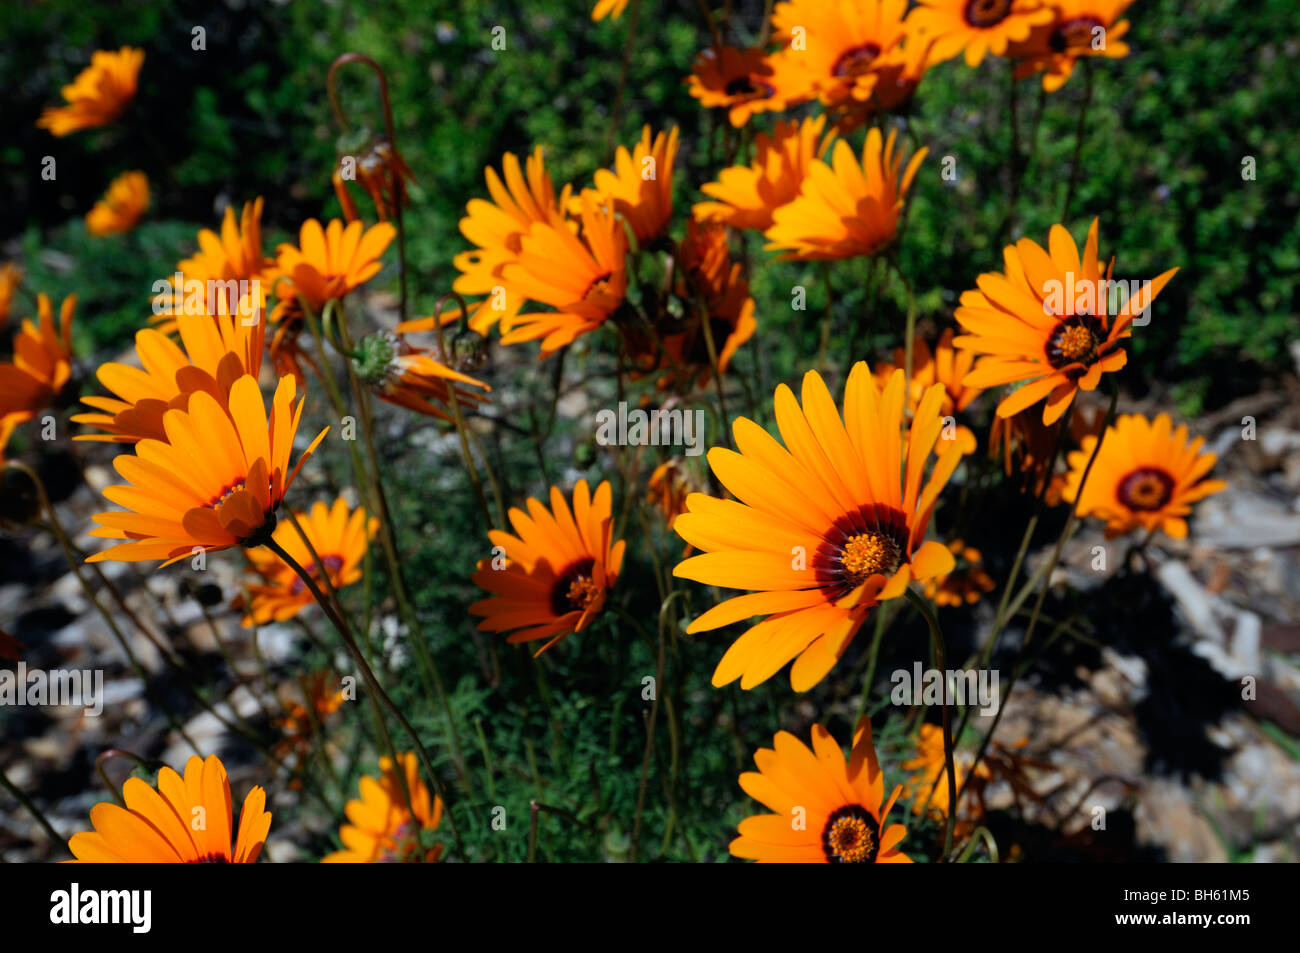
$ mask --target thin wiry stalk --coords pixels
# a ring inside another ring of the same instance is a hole
[[[75,546],[61,523],[39,476],[33,469],[18,461],[7,461],[6,465],[22,472],[33,482],[42,508],[47,514],[50,527],[64,553],[69,565],[87,597],[96,608],[117,640],[150,700],[164,715],[172,729],[202,758],[203,754],[171,709],[153,690],[147,674],[112,615],[100,603],[96,593],[81,573]]]
[[[473,797],[473,784],[463,755],[458,732],[439,670],[422,639],[422,630],[407,588],[396,544],[396,534],[383,484],[367,396],[355,371],[353,364],[349,359],[347,366],[350,383],[360,418],[362,432],[371,467],[366,467],[358,450],[353,445],[354,469],[359,483],[365,489],[372,511],[376,511],[380,521],[380,540],[387,561],[400,614],[408,632],[408,639],[413,649],[422,681],[431,706],[441,707],[446,718],[457,775],[469,795]],[[332,301],[327,306],[327,318],[330,327],[336,327],[345,352],[350,352],[352,346],[341,306]],[[332,382],[334,376],[324,357],[322,361]],[[332,319],[335,312],[341,314],[336,326]]]
[[[956,787],[953,751],[954,744],[951,720],[951,706],[945,698],[941,706],[944,752],[949,801],[942,859],[947,860],[951,853],[958,799]],[[931,633],[936,668],[941,672],[946,671],[945,646],[941,628],[930,604],[909,587],[905,592],[908,599],[915,605],[925,618]]]
[[[386,136],[394,154],[398,154],[395,129],[386,75],[377,62],[364,54],[350,52],[338,56],[331,65],[327,74],[327,94],[336,117],[343,131],[347,131],[348,125],[341,106],[336,86],[336,74],[341,67],[352,62],[362,63],[377,75],[384,118]],[[397,162],[388,164],[398,239],[400,290],[400,318],[405,321],[407,311],[407,273],[406,238],[404,225],[401,175],[397,168]]]
[[[372,695],[372,702],[383,706],[401,726],[410,739],[426,775],[437,794],[447,806],[446,815],[457,849],[463,857],[468,857],[463,845],[441,781],[428,756],[423,744],[413,726],[384,690],[362,654],[344,617],[339,614],[335,605],[329,601],[321,591],[312,575],[297,562],[269,533],[262,543],[296,573],[328,616],[360,671]],[[399,780],[405,788],[405,772],[395,757],[394,763]]]
[[[1078,516],[1078,506],[1076,502],[1054,547],[1050,558],[1043,568],[1042,579],[1034,609],[1017,655],[1017,663],[1030,644],[1050,582],[1052,572],[1058,563],[1065,541],[1071,535]],[[963,786],[964,790],[980,763],[1006,709],[1006,701],[1014,688],[1020,674],[1019,668],[1013,666],[1010,680],[989,730],[982,739]],[[1095,445],[1083,472],[1075,501],[1080,500],[1107,431],[1114,417],[1118,400],[1118,387],[1111,378],[1111,399]]]
[[[3,769],[0,767],[0,785],[22,805],[32,816],[44,830],[52,842],[62,846],[63,850],[68,851],[67,840],[53,826],[46,816],[28,796],[8,778]]]
[[[1082,64],[1085,84],[1084,97],[1079,110],[1075,132],[1075,141],[1061,218],[1062,224],[1068,221],[1070,207],[1074,194],[1078,176],[1087,115],[1092,98],[1094,82],[1093,70],[1088,59],[1084,58]]]
[[[619,81],[609,121],[606,145],[606,153],[612,153],[614,140],[618,132],[618,127],[629,74],[631,57],[638,23],[641,0],[632,0],[632,6],[628,21],[628,33],[623,52]]]

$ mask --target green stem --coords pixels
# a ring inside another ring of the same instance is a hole
[[[406,626],[429,701],[441,708],[446,722],[457,774],[468,795],[474,796],[472,780],[464,757],[458,731],[441,674],[422,637],[422,632],[406,583],[396,544],[396,531],[384,487],[368,399],[352,362],[348,360],[347,368],[354,399],[358,407],[363,437],[370,465],[367,476],[373,502],[377,505],[381,528],[381,544],[393,578],[393,587],[403,621]],[[337,327],[344,346],[351,349],[351,342],[346,322],[340,313]],[[461,422],[454,385],[449,384],[450,401],[457,420]],[[442,347],[440,318],[441,302],[435,313],[435,325],[438,329],[440,351]],[[461,313],[466,313],[463,300]]]
[[[942,857],[945,861],[951,854],[958,800],[955,778],[951,716],[951,707],[946,698],[941,702],[942,725],[944,740],[944,752],[949,801]],[[930,603],[909,587],[904,593],[925,618],[930,630],[934,652],[936,669],[941,672],[946,671],[945,645],[941,629]]]
[[[1088,59],[1084,58],[1082,62],[1085,84],[1084,97],[1079,110],[1076,126],[1074,147],[1061,218],[1062,223],[1068,222],[1069,211],[1078,177],[1086,120],[1093,93],[1094,78],[1092,69]]]
[[[1032,639],[1050,583],[1052,572],[1058,563],[1065,542],[1072,534],[1078,515],[1077,501],[1081,499],[1089,477],[1117,407],[1118,389],[1112,376],[1110,380],[1111,399],[1095,445],[1083,472],[1075,499],[1076,503],[1071,509],[1065,525],[1054,547],[1050,558],[1043,568],[1038,595],[1007,686],[988,732],[984,735],[963,785],[963,791],[974,775],[991,741],[1006,708],[1006,703],[1020,676],[1019,663]]]
[[[825,373],[825,361],[829,344],[832,321],[833,292],[829,264],[823,261],[821,267],[826,295],[826,305],[821,327],[819,348],[816,366],[820,373]]]
[[[296,573],[324,611],[339,634],[373,696],[401,726],[410,739],[426,775],[435,791],[447,806],[448,823],[462,857],[468,857],[463,845],[441,782],[415,729],[383,689],[361,652],[345,619],[319,589],[313,576],[296,561],[269,533],[262,543]],[[396,772],[404,778],[399,764]]]
[[[61,836],[44,814],[29,797],[8,778],[4,771],[0,768],[0,786],[8,792],[28,811],[44,830],[52,843],[61,845],[67,850],[67,839]]]
[[[80,570],[81,561],[77,559],[75,546],[61,523],[39,476],[33,469],[18,461],[9,461],[5,464],[25,473],[34,485],[42,508],[47,514],[50,526],[73,572],[87,597],[96,608],[115,637],[144,688],[148,698],[164,715],[170,726],[200,757],[204,755],[170,708],[153,690],[147,672],[139,661],[124,634],[118,626],[114,618],[100,603],[96,594]]]

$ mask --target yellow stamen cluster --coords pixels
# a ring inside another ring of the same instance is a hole
[[[1065,329],[1061,334],[1058,343],[1059,351],[1071,361],[1089,362],[1096,357],[1096,339],[1088,328],[1081,326],[1073,326]]]
[[[870,857],[874,844],[872,832],[863,819],[850,815],[836,819],[827,835],[827,847],[841,863],[855,863],[866,862]]]
[[[575,578],[571,583],[567,595],[567,599],[573,608],[581,610],[586,608],[599,596],[598,587],[590,577],[585,575]]]
[[[841,562],[846,578],[855,585],[875,574],[890,576],[896,571],[901,561],[901,553],[896,542],[885,534],[869,532],[853,536],[842,547]]]

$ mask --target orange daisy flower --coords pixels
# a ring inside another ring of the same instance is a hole
[[[756,590],[716,605],[690,624],[688,633],[708,631],[758,615],[768,616],[738,638],[720,660],[711,680],[719,687],[740,679],[743,690],[759,685],[793,659],[791,685],[802,693],[820,682],[843,654],[875,604],[901,596],[911,580],[923,581],[952,570],[953,556],[940,542],[923,540],[938,496],[962,457],[956,441],[941,449],[927,482],[922,473],[940,436],[943,387],[935,384],[924,394],[909,430],[904,425],[904,373],[896,370],[882,394],[863,361],[850,371],[841,415],[820,376],[813,370],[803,376],[802,408],[789,387],[781,385],[775,394],[775,417],[785,446],[751,420],[738,418],[732,427],[737,451],[716,447],[708,452],[709,467],[735,500],[690,494],[673,530],[703,552],[675,566],[674,575],[717,587]]]
[[[325,567],[331,586],[337,591],[359,580],[362,574],[361,566],[368,544],[378,530],[378,519],[367,519],[364,508],[350,510],[346,501],[339,497],[331,507],[317,501],[309,512],[294,511],[311,544],[310,550],[295,527],[288,521],[279,523],[271,536],[314,578],[319,578],[319,569],[312,555],[313,548]],[[250,598],[241,624],[246,627],[291,619],[305,607],[314,603],[314,599],[294,570],[268,549],[256,548],[248,551],[251,571],[262,581],[248,586]]]
[[[92,54],[91,64],[77,76],[73,83],[62,88],[62,95],[68,106],[46,108],[37,123],[38,127],[48,129],[53,135],[61,137],[82,129],[107,125],[119,115],[136,93],[138,73],[144,59],[143,50],[125,46],[118,51],[97,51]]]
[[[366,230],[361,222],[344,223],[335,218],[324,229],[314,218],[301,225],[299,245],[281,244],[277,250],[276,267],[278,274],[290,278],[291,288],[284,290],[283,282],[276,288],[282,298],[301,296],[315,312],[319,313],[328,300],[340,299],[375,276],[382,268],[381,256],[396,235],[396,228],[387,222],[381,222]]]
[[[761,132],[754,138],[755,156],[749,166],[734,166],[721,170],[717,181],[702,185],[701,191],[719,201],[697,203],[692,210],[693,218],[705,222],[719,222],[737,228],[765,231],[772,226],[774,212],[796,198],[813,162],[825,153],[835,137],[834,131],[823,136],[827,118],[823,115],[798,122],[782,120],[777,123],[771,135]]]
[[[109,802],[98,803],[89,813],[94,830],[73,835],[67,845],[78,863],[256,863],[268,833],[272,815],[265,810],[265,790],[255,785],[244,799],[232,850],[232,803],[228,775],[218,756],[210,755],[205,759],[190,757],[183,778],[170,767],[162,767],[154,787],[139,778],[129,778],[121,789],[125,807]]]
[[[901,44],[875,64],[876,81],[869,99],[865,101],[847,100],[831,111],[837,130],[842,134],[855,130],[880,113],[897,110],[913,96],[933,60],[930,54],[931,43],[924,35],[909,33]]]
[[[477,248],[455,255],[453,263],[460,273],[452,285],[453,290],[464,296],[488,296],[470,307],[468,326],[483,335],[499,321],[508,326],[527,302],[526,298],[506,287],[502,275],[505,266],[518,262],[523,239],[535,223],[564,228],[564,210],[570,202],[571,186],[565,185],[558,199],[549,173],[545,167],[542,148],[538,147],[527,159],[522,172],[517,156],[506,152],[502,161],[502,179],[490,165],[484,171],[491,200],[471,199],[459,224],[460,232]],[[433,330],[433,318],[427,317],[407,322],[398,328],[403,331]],[[443,312],[444,321],[452,321],[459,317],[459,312]]]
[[[965,410],[981,391],[976,388],[964,387],[962,380],[971,368],[975,357],[971,352],[955,350],[952,344],[953,330],[945,329],[933,352],[926,340],[917,335],[913,342],[912,369],[907,405],[908,414],[913,414],[927,388],[937,383],[944,386],[944,398],[939,412],[945,417],[952,417]],[[892,362],[878,362],[873,373],[882,389],[896,370],[906,367],[906,352],[904,348],[895,348]],[[973,433],[966,426],[958,426],[949,431],[947,427],[941,438],[958,440],[964,453],[972,453],[976,448],[976,441]]]
[[[492,595],[471,605],[468,612],[483,619],[478,625],[479,631],[512,632],[507,641],[516,643],[547,639],[536,656],[570,634],[583,630],[598,616],[621,570],[625,541],[613,539],[612,494],[608,480],[601,483],[592,496],[585,480],[579,480],[574,489],[572,510],[557,487],[550,488],[551,511],[533,497],[527,501],[528,513],[513,507],[508,516],[518,536],[495,529],[488,532],[495,551],[492,559],[480,561],[472,581]]]
[[[963,381],[966,386],[988,388],[1022,381],[1026,384],[1004,398],[996,410],[999,417],[1008,417],[1046,398],[1042,421],[1048,425],[1060,418],[1078,390],[1094,391],[1103,372],[1117,371],[1127,363],[1121,340],[1131,336],[1131,322],[1149,306],[1178,269],[1174,268],[1141,285],[1120,306],[1115,293],[1118,285],[1112,281],[1113,261],[1103,275],[1098,262],[1098,219],[1093,220],[1082,257],[1071,235],[1061,224],[1051,227],[1049,251],[1026,237],[1004,249],[1005,272],[980,274],[977,289],[964,292],[954,316],[968,333],[953,340],[956,347],[984,355]]]
[[[517,262],[505,265],[504,278],[510,290],[528,300],[552,306],[556,312],[518,314],[510,323],[502,322],[503,345],[540,338],[543,357],[602,325],[623,303],[627,287],[626,261],[627,239],[624,227],[610,208],[599,208],[588,193],[582,197],[582,236],[575,235],[565,223],[534,223],[522,240]]]
[[[116,456],[113,467],[129,484],[106,487],[103,495],[127,510],[93,515],[98,526],[89,535],[105,539],[126,540],[88,558],[89,562],[166,560],[165,566],[201,551],[214,552],[235,546],[256,546],[275,529],[275,512],[302,465],[328,432],[328,426],[319,434],[290,471],[289,460],[303,408],[303,398],[296,402],[293,376],[282,377],[274,395],[269,422],[256,379],[246,374],[233,383],[226,406],[204,390],[191,394],[186,410],[171,408],[162,415],[167,442],[145,438],[136,443],[133,453]]]
[[[1080,449],[1069,455],[1070,472],[1062,495],[1075,505],[1079,516],[1093,516],[1106,521],[1106,536],[1110,539],[1138,528],[1153,532],[1160,530],[1174,539],[1186,538],[1188,530],[1185,518],[1191,511],[1191,504],[1226,488],[1226,481],[1203,479],[1218,459],[1214,453],[1201,453],[1205,438],[1189,439],[1185,424],[1173,431],[1170,416],[1161,413],[1153,422],[1137,414],[1120,416],[1105,434],[1085,487],[1080,491],[1083,474],[1099,438],[1086,436]]]
[[[940,606],[958,606],[977,603],[982,595],[992,591],[995,587],[995,582],[983,568],[982,556],[979,550],[965,545],[962,540],[956,539],[947,544],[954,557],[955,563],[953,571],[925,582],[925,596]]]
[[[660,132],[652,141],[650,127],[645,125],[641,139],[631,154],[623,145],[616,150],[614,170],[600,169],[594,174],[594,189],[584,190],[580,199],[571,199],[571,206],[577,211],[589,196],[598,204],[613,207],[614,211],[628,222],[639,244],[644,245],[660,237],[668,225],[672,211],[672,180],[680,132],[676,126],[668,133]]]
[[[769,863],[912,863],[911,859],[896,849],[907,833],[903,824],[885,825],[889,813],[902,790],[896,786],[884,807],[884,778],[873,746],[870,722],[865,716],[858,721],[847,764],[839,744],[822,724],[812,725],[812,750],[785,730],[775,735],[773,749],[761,748],[754,754],[758,772],[746,772],[738,779],[743,790],[774,813],[750,816],[738,824],[739,836],[730,843],[731,855]]]
[[[0,269],[0,330],[6,327],[8,323],[16,290],[21,282],[23,273],[19,267],[11,262],[6,262]]]
[[[150,195],[148,180],[142,171],[130,171],[122,174],[115,178],[105,194],[85,216],[86,228],[90,234],[98,236],[126,233],[133,229],[149,205]]]
[[[828,109],[851,107],[871,102],[882,67],[894,64],[899,45],[905,37],[904,16],[907,10],[907,0],[786,0],[776,5],[772,13],[773,34],[786,47],[771,57],[774,68],[779,71],[787,65],[803,73],[810,88]]]
[[[1024,78],[1041,71],[1043,88],[1047,92],[1055,92],[1068,81],[1078,60],[1084,57],[1121,58],[1127,56],[1130,47],[1120,39],[1129,31],[1129,21],[1118,19],[1134,0],[1050,0],[1049,5],[1054,17],[1035,28],[1025,41],[1009,44],[1007,55],[1019,61],[1015,74],[1017,78]]]
[[[239,315],[246,318],[259,316],[266,304],[274,276],[275,261],[263,254],[260,221],[264,200],[260,197],[244,204],[237,221],[233,206],[227,206],[219,234],[209,229],[201,229],[197,237],[199,252],[178,263],[179,283],[175,274],[169,278],[172,288],[154,299],[155,321],[164,325],[159,329],[169,334],[175,330],[174,318],[179,312],[206,312],[210,306],[220,314]],[[199,285],[203,288],[203,301],[201,305],[186,293]],[[241,295],[240,282],[244,282],[248,300]],[[214,300],[207,300],[210,292]]]
[[[919,0],[919,6],[913,9],[906,21],[908,28],[931,41],[930,59],[932,63],[947,60],[964,51],[965,63],[971,67],[979,66],[986,54],[1000,56],[1005,54],[1009,43],[1027,41],[1033,28],[1054,20],[1053,10],[1038,0]]]
[[[491,391],[488,385],[453,368],[436,359],[430,351],[412,346],[400,333],[382,332],[365,337],[358,343],[353,364],[361,380],[384,401],[448,422],[453,416],[443,408],[450,406],[450,388],[455,387],[457,401],[461,406],[477,404],[486,398],[460,384]]]
[[[868,133],[860,164],[846,141],[836,141],[829,164],[817,158],[812,161],[797,198],[773,212],[773,223],[765,232],[768,250],[785,250],[784,260],[832,260],[877,253],[894,239],[904,200],[927,149],[917,151],[903,170],[901,151],[894,150],[898,131],[892,130],[883,145],[879,129],[873,127]]]
[[[442,844],[424,846],[425,834],[437,829],[442,819],[443,804],[440,798],[430,792],[419,776],[416,757],[412,751],[398,755],[402,776],[390,757],[381,757],[379,777],[363,776],[359,784],[360,799],[349,800],[344,810],[350,823],[341,826],[339,835],[345,848],[321,858],[324,863],[436,862],[442,854]]]
[[[68,295],[61,304],[59,326],[55,325],[50,299],[42,292],[38,297],[39,325],[24,318],[19,332],[14,338],[12,361],[0,363],[0,420],[9,420],[9,427],[30,419],[40,410],[48,406],[63,389],[71,375],[71,325],[75,309],[76,295]]]
[[[318,315],[329,300],[339,300],[375,276],[382,268],[381,256],[396,235],[396,227],[385,221],[365,230],[360,220],[346,224],[335,218],[324,228],[313,218],[301,226],[299,247],[287,243],[279,245],[275,266],[264,277],[274,285],[279,300],[270,317],[271,322],[280,325],[271,339],[270,355],[277,374],[291,373],[301,385],[304,381],[302,363],[307,359],[297,344],[302,329],[304,304]]]
[[[191,394],[203,390],[224,408],[234,382],[245,374],[256,378],[260,371],[266,323],[260,320],[248,325],[242,316],[182,314],[172,317],[179,339],[179,345],[159,329],[143,329],[136,334],[136,350],[141,368],[110,361],[98,367],[97,378],[115,397],[85,397],[82,401],[94,411],[73,416],[72,421],[97,428],[105,433],[78,435],[77,440],[133,443],[144,438],[165,441],[164,414],[171,409],[186,410]]]
[[[743,126],[753,114],[770,110],[780,111],[786,108],[786,102],[779,96],[777,87],[770,82],[775,73],[767,61],[767,54],[761,47],[744,50],[725,45],[706,49],[700,53],[687,80],[690,94],[706,108],[727,108],[730,123],[736,127]]]

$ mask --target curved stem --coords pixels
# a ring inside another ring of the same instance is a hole
[[[67,841],[53,826],[45,815],[26,794],[9,779],[1,767],[0,769],[0,786],[16,799],[32,816],[44,830],[53,843],[61,845],[67,850]]]
[[[332,108],[344,133],[349,129],[339,99],[336,83],[337,71],[347,63],[358,62],[369,68],[378,78],[381,103],[383,107],[386,136],[395,156],[397,152],[395,130],[386,74],[375,60],[363,54],[348,52],[337,57],[331,65],[327,74],[327,92]],[[407,270],[406,239],[404,226],[401,176],[397,162],[390,162],[388,166],[399,245],[400,287],[400,319],[405,320],[407,312]]]
[[[954,862],[959,863],[968,862],[982,838],[986,846],[991,862],[995,864],[999,862],[999,855],[996,843],[991,834],[985,827],[981,826],[973,831],[964,849]]]

